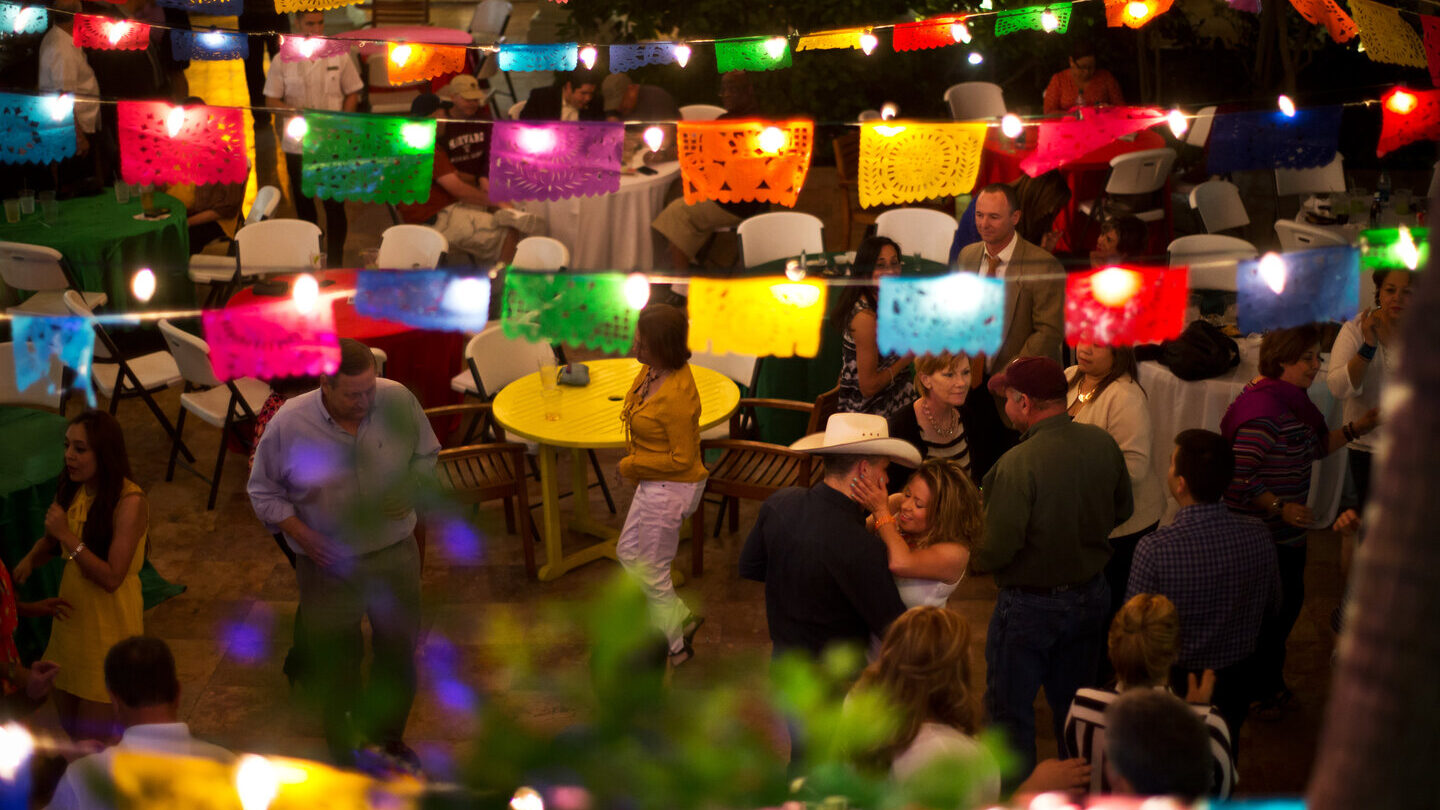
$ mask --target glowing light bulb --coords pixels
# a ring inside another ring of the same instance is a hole
[[[595,63],[597,58],[597,50],[592,46],[586,46],[579,51],[579,59],[585,66],[587,70],[593,69]]]
[[[683,68],[687,65],[689,59],[692,54],[692,48],[683,42],[675,46],[674,51],[677,63]]]
[[[307,59],[311,57],[321,45],[321,41],[316,38],[309,38],[303,37],[297,39],[296,48],[301,55]]]
[[[1277,295],[1282,294],[1287,282],[1288,270],[1283,257],[1273,252],[1268,252],[1260,260],[1258,266],[1258,273],[1262,281]]]
[[[528,127],[522,129],[518,138],[519,144],[524,151],[533,154],[548,153],[555,145],[555,134],[547,128],[541,127]]]
[[[0,726],[0,779],[13,782],[34,752],[34,739],[28,730],[14,722]]]
[[[56,121],[60,121],[72,114],[74,105],[74,98],[73,94],[60,94],[48,98],[47,103],[52,120]]]
[[[303,116],[295,116],[286,124],[286,136],[293,141],[299,141],[303,139],[308,132],[308,124]]]
[[[866,55],[870,55],[878,45],[878,39],[874,33],[866,30],[860,37],[860,45],[862,50]]]
[[[1287,95],[1281,95],[1278,97],[1277,102],[1279,108],[1283,115],[1290,118],[1294,117],[1296,113],[1296,107],[1292,99]]]
[[[885,137],[890,137],[901,133],[906,130],[906,126],[891,126],[890,125],[876,125],[872,128],[875,132]]]
[[[111,45],[115,45],[126,36],[130,29],[130,24],[126,22],[113,22],[107,24],[107,31],[106,36]]]
[[[635,310],[642,310],[649,301],[651,291],[649,279],[645,274],[636,272],[629,275],[623,285],[623,293],[629,307]]]
[[[965,22],[953,22],[950,27],[950,32],[953,40],[957,43],[969,44],[972,40],[972,37]]]
[[[244,810],[266,810],[279,792],[280,778],[275,767],[266,758],[253,754],[248,754],[240,757],[235,773],[236,790]]]
[[[1126,14],[1132,19],[1137,21],[1145,19],[1150,13],[1149,6],[1141,0],[1132,0],[1126,6]]]
[[[983,63],[984,59],[982,55],[978,52],[970,52],[968,55],[967,60],[971,66],[977,66]]]
[[[211,31],[201,35],[202,42],[207,48],[217,49],[225,46],[226,42],[225,35],[217,31]]]
[[[1075,810],[1079,809],[1069,798],[1068,794],[1056,791],[1039,794],[1033,798],[1029,806],[1029,810]]]
[[[1019,117],[1014,114],[1007,114],[1002,118],[1001,125],[1002,133],[1007,137],[1013,139],[1019,137],[1023,131],[1023,125]]]
[[[1140,289],[1142,278],[1138,272],[1117,267],[1107,267],[1091,277],[1092,294],[1096,301],[1108,307],[1121,307],[1131,300]]]
[[[803,309],[813,306],[819,301],[820,290],[816,285],[801,283],[779,283],[772,286],[772,293],[777,300],[789,306]]]
[[[1181,137],[1189,130],[1189,121],[1179,109],[1172,109],[1167,115],[1167,122],[1173,134],[1177,139]]]
[[[758,139],[758,145],[762,151],[772,154],[780,152],[786,145],[788,139],[784,131],[776,127],[772,126],[763,130]]]
[[[1401,260],[1410,271],[1417,270],[1420,258],[1419,250],[1408,227],[1402,224],[1399,228],[1399,239],[1396,246],[1396,252]]]
[[[651,126],[645,129],[642,137],[645,144],[650,148],[652,152],[658,152],[664,141],[664,132],[659,126]]]
[[[433,148],[434,127],[421,123],[408,123],[403,125],[401,131],[402,139],[412,148],[419,150]]]
[[[404,44],[393,47],[390,57],[393,64],[398,67],[404,66],[408,61],[412,53],[412,46]]]
[[[510,802],[511,810],[545,810],[543,800],[538,792],[529,787],[520,787],[515,791]]]
[[[1048,33],[1056,31],[1060,25],[1058,17],[1053,11],[1048,9],[1041,14],[1041,25],[1043,30]]]
[[[898,108],[895,104],[887,102],[881,107],[881,120],[890,120],[895,118],[898,114]]]
[[[786,277],[793,282],[802,282],[806,275],[806,269],[798,259],[791,259],[787,261],[785,272]]]
[[[446,284],[441,301],[441,308],[447,312],[463,316],[483,318],[488,313],[490,293],[490,283],[484,279],[472,277],[453,278]]]
[[[131,290],[136,300],[143,303],[148,301],[152,298],[157,286],[156,276],[151,269],[147,267],[136,272],[132,280]]]
[[[1386,109],[1397,114],[1406,115],[1413,111],[1418,106],[1418,99],[1414,94],[1402,89],[1396,89],[1385,101]]]
[[[178,136],[185,122],[185,111],[183,107],[177,106],[172,107],[166,118],[165,124],[168,135],[172,138]]]
[[[314,310],[318,301],[319,293],[318,283],[313,275],[306,273],[301,275],[295,280],[292,290],[292,300],[299,314],[308,314]]]
[[[778,60],[784,55],[787,45],[787,38],[783,37],[774,37],[767,40],[764,46],[766,51],[772,60]]]
[[[14,32],[18,34],[24,31],[38,14],[42,13],[40,8],[36,7],[22,7],[15,17],[14,26]]]

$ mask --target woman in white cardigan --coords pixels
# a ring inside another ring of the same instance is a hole
[[[1068,413],[1078,422],[1097,426],[1107,431],[1115,440],[1123,453],[1131,480],[1134,508],[1133,516],[1115,529],[1109,537],[1114,551],[1105,571],[1111,590],[1111,617],[1117,612],[1124,601],[1131,563],[1138,540],[1156,528],[1166,505],[1162,485],[1152,468],[1152,426],[1145,393],[1137,381],[1137,364],[1133,349],[1081,343],[1076,346],[1077,365],[1066,370],[1069,387],[1067,395]]]

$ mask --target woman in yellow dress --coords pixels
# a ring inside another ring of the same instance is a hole
[[[58,595],[72,607],[68,617],[57,617],[44,658],[59,665],[53,693],[61,724],[72,739],[93,739],[108,743],[118,741],[119,733],[104,681],[103,662],[110,647],[124,638],[142,634],[143,603],[138,573],[143,561],[147,536],[148,508],[144,492],[133,482],[121,427],[111,415],[90,409],[72,419],[65,435],[64,474],[45,520],[46,533],[15,568],[14,580],[24,582],[36,568],[58,555],[66,560]]]

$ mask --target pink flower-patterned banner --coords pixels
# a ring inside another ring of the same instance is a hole
[[[1035,177],[1100,148],[1121,137],[1165,122],[1167,113],[1155,108],[1127,107],[1108,108],[1079,108],[1076,117],[1042,121],[1039,125],[1039,138],[1037,150],[1021,162],[1021,168],[1028,175]]]
[[[618,122],[550,122],[496,121],[493,128],[490,170],[490,197],[496,201],[523,200],[548,200],[613,193],[619,189],[624,126]]]
[[[1066,279],[1065,312],[1066,339],[1069,344],[1092,343],[1111,346],[1158,342],[1177,338],[1183,329],[1187,299],[1188,269],[1158,267],[1138,268],[1108,267],[1100,270],[1070,274]]]
[[[205,183],[243,183],[248,176],[243,109],[203,106],[173,106],[165,102],[120,101],[117,110],[123,181],[134,184]]]
[[[322,37],[304,37],[284,34],[281,39],[279,58],[283,61],[293,62],[324,58],[348,53],[354,42],[346,40]]]
[[[117,20],[101,16],[82,14],[76,14],[74,20],[72,40],[77,47],[108,50],[142,50],[149,46],[150,24],[128,20]]]
[[[339,366],[340,354],[332,308],[328,301],[322,300],[307,314],[301,314],[291,299],[259,305],[207,310],[202,315],[204,336],[209,345],[211,361],[216,377],[224,381],[249,376],[264,379],[289,376],[315,376],[334,373]]]

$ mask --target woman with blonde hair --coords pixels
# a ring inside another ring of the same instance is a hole
[[[1171,668],[1179,658],[1181,630],[1178,613],[1173,603],[1163,595],[1138,594],[1125,603],[1112,622],[1108,639],[1109,657],[1117,677],[1114,690],[1078,689],[1067,716],[1061,745],[1070,755],[1086,759],[1091,765],[1091,793],[1113,793],[1105,772],[1105,710],[1126,690],[1147,688],[1169,691]],[[1228,727],[1222,717],[1208,702],[1214,685],[1214,672],[1207,671],[1199,683],[1191,674],[1186,700],[1205,722],[1209,733],[1214,772],[1210,795],[1229,796],[1237,778]]]
[[[920,450],[922,458],[943,458],[957,461],[973,481],[980,481],[999,455],[982,431],[974,429],[975,419],[965,405],[973,382],[970,358],[965,354],[942,353],[937,355],[925,355],[915,359],[915,401],[888,418],[889,436],[907,441]]]
[[[887,546],[890,568],[903,601],[909,608],[921,605],[944,606],[964,575],[972,549],[984,533],[983,510],[979,492],[960,464],[952,459],[927,459],[910,477],[900,494],[887,495],[882,484],[864,478],[852,481],[855,500],[873,512],[868,525]]]

